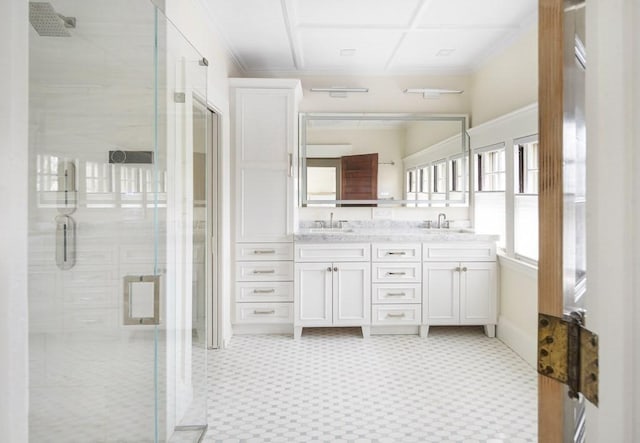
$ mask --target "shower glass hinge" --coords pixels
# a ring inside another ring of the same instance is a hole
[[[185,103],[186,101],[186,94],[182,92],[178,92],[174,93],[174,102],[177,103]]]
[[[570,398],[578,398],[580,394],[596,406],[598,406],[598,382],[599,378],[598,359],[598,336],[583,326],[584,318],[582,313],[574,312],[561,318],[545,314],[539,313],[538,330],[538,373],[556,380],[568,386]]]

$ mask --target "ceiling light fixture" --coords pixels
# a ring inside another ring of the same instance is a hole
[[[442,48],[444,49],[440,49],[436,54],[436,56],[443,57],[450,56],[455,50],[456,49],[446,48]]]
[[[443,94],[460,94],[464,92],[463,90],[457,89],[433,88],[410,88],[402,90],[405,93],[410,93],[423,94],[423,98],[427,99],[428,98],[439,98]]]
[[[347,93],[369,93],[369,88],[347,87],[331,87],[329,88],[310,88],[310,92],[327,92],[332,97],[340,97],[342,98],[347,96]]]
[[[345,56],[350,57],[355,55],[357,50],[354,48],[342,48],[344,49],[340,49],[340,56]]]

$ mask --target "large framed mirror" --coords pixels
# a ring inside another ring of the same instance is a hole
[[[300,118],[300,184],[299,204],[303,207],[397,206],[408,207],[468,206],[470,177],[469,166],[468,119],[466,115],[348,113],[301,113]]]

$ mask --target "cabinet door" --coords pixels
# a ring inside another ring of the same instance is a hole
[[[340,262],[333,264],[333,324],[343,326],[355,326],[366,325],[370,323],[371,309],[371,286],[370,263],[354,263]]]
[[[294,324],[297,326],[328,326],[332,324],[332,297],[333,275],[331,263],[297,263],[295,266],[295,286],[294,295],[295,317]]]
[[[468,262],[461,263],[460,284],[460,324],[471,324],[476,325],[483,324],[497,324],[496,306],[497,302],[496,279],[496,263]]]
[[[236,90],[234,145],[236,152],[236,241],[241,242],[268,242],[291,241],[293,232],[293,216],[292,165],[294,150],[296,121],[294,99],[294,91],[289,89],[261,89],[241,88]]]
[[[423,322],[429,325],[454,325],[459,324],[459,311],[460,301],[459,297],[460,277],[460,272],[457,271],[460,263],[450,262],[428,262],[423,264]]]
[[[286,169],[287,168],[248,166],[239,168],[237,180],[237,210],[236,241],[241,242],[284,242],[292,240],[292,226],[290,178]]]

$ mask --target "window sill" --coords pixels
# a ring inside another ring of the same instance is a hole
[[[508,256],[502,251],[498,251],[498,260],[501,267],[508,268],[517,272],[525,274],[533,279],[537,279],[538,273],[538,266],[534,264],[528,262],[517,258]]]

